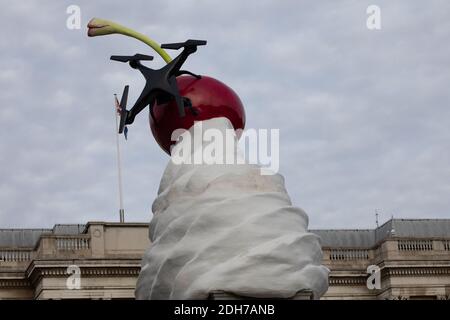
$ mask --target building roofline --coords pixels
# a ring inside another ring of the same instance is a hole
[[[390,219],[380,226],[373,229],[309,229],[308,231],[317,235],[321,238],[324,246],[353,247],[371,247],[386,239],[398,237],[411,238],[450,238],[450,219]],[[148,227],[150,223],[142,222],[120,222],[90,221],[85,224],[55,224],[53,228],[29,229],[0,229],[0,247],[10,246],[15,247],[29,247],[38,244],[42,235],[78,235],[87,234],[89,229],[92,227],[100,226],[105,229],[114,228],[137,228]]]
[[[450,218],[394,218],[388,220],[379,226],[371,229],[370,228],[358,229],[344,229],[340,228],[326,229],[319,228],[309,229],[309,231],[359,231],[357,232],[364,231],[374,231],[380,229],[386,225],[392,222],[399,221],[433,221],[438,222],[449,221],[450,223]]]
[[[131,226],[133,225],[140,226],[150,224],[147,222],[127,222],[123,223],[114,221],[90,221],[86,223],[70,223],[66,224],[62,223],[54,224],[52,228],[0,228],[0,232],[3,231],[47,231],[51,232],[55,230],[58,226],[66,226],[70,227],[77,226],[82,226],[86,228],[91,225],[95,224],[110,225],[114,226],[123,225]],[[440,221],[438,222],[446,221],[450,221],[450,218],[396,218],[388,220],[381,225],[377,227],[373,228],[365,228],[361,229],[355,228],[349,229],[337,228],[327,229],[323,228],[319,228],[307,229],[310,231],[351,231],[360,232],[364,231],[368,232],[376,230],[381,228],[387,224],[391,222],[400,221]]]

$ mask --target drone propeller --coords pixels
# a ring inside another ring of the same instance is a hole
[[[207,43],[207,41],[203,40],[194,40],[190,39],[184,42],[176,43],[161,44],[161,48],[166,49],[179,50],[177,49],[184,48],[195,47],[208,44]]]
[[[149,61],[153,60],[153,56],[146,55],[140,54],[136,54],[133,56],[122,56],[114,55],[109,58],[112,60],[126,63],[127,62],[141,61],[144,60]]]
[[[119,134],[123,132],[126,125],[127,116],[128,112],[126,109],[128,94],[129,89],[129,85],[126,85],[123,92],[119,106],[120,108],[120,115]]]

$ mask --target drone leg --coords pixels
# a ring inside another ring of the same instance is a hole
[[[123,133],[125,127],[128,123],[129,118],[128,117],[129,112],[124,108],[123,108],[120,114],[120,119],[119,132],[118,132],[119,134]]]
[[[169,84],[169,87],[167,92],[174,98],[177,106],[178,112],[180,117],[183,118],[185,115],[184,105],[182,97],[180,95],[179,90],[177,84],[176,78],[175,76],[171,76],[168,80]]]
[[[125,125],[128,125],[133,123],[136,115],[136,113],[133,113],[133,115],[130,111],[132,110],[128,111],[127,112],[126,122]]]
[[[185,115],[184,105],[182,97],[180,95],[176,95],[175,98],[176,103],[178,108],[179,115],[180,117],[184,117]]]
[[[187,74],[192,76],[198,79],[201,79],[201,76],[193,73],[189,71],[185,70],[181,70],[176,74],[178,75]]]
[[[183,101],[184,105],[185,106],[189,108],[191,112],[194,116],[198,115],[198,111],[194,108],[190,99],[185,97],[183,97]]]

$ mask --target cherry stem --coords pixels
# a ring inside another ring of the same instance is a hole
[[[118,33],[116,34],[121,34],[127,36],[132,37],[143,42],[149,46],[159,54],[163,58],[166,63],[168,63],[173,60],[165,50],[161,48],[159,44],[150,38],[136,31],[124,26],[109,20],[95,18],[91,20],[90,24],[97,24],[101,25],[104,30],[90,36],[95,36],[113,34]]]

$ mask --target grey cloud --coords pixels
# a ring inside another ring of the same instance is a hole
[[[308,211],[311,227],[374,227],[374,209],[379,208],[383,219],[388,219],[392,213],[397,217],[448,217],[450,206],[448,199],[450,188],[450,117],[448,84],[450,75],[450,24],[447,18],[450,7],[448,1],[376,1],[382,11],[382,31],[367,31],[365,10],[372,1],[323,1],[319,2],[279,1],[259,1],[257,5],[240,1],[133,1],[132,7],[129,2],[91,1],[73,1],[69,3],[46,1],[1,2],[0,37],[0,125],[3,131],[0,146],[0,227],[48,227],[55,223],[83,223],[89,220],[117,220],[117,182],[112,94],[121,92],[124,84],[131,84],[130,101],[134,101],[143,85],[142,77],[125,66],[108,60],[110,54],[149,53],[148,48],[135,40],[119,36],[88,38],[84,27],[93,16],[115,20],[150,35],[160,42],[178,41],[186,38],[205,38],[210,42],[188,61],[189,69],[216,77],[236,90],[245,104],[249,128],[281,128],[281,172],[285,177],[293,202]],[[148,221],[151,216],[150,210],[167,158],[151,137],[147,116],[143,114],[130,129],[130,139],[122,145],[124,172],[125,203],[128,220]],[[83,29],[75,32],[65,28],[67,4],[78,4],[81,8]]]

